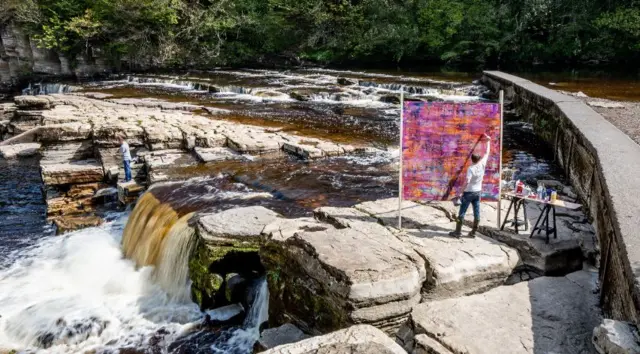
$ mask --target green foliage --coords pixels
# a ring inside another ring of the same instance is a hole
[[[0,5],[0,25],[16,22],[28,30],[38,45],[73,55],[92,55],[94,49],[116,61],[133,66],[191,66],[234,65],[262,63],[281,58],[295,58],[330,64],[448,63],[458,65],[493,65],[501,63],[569,63],[597,60],[633,62],[640,58],[640,0],[319,0],[1,0]]]

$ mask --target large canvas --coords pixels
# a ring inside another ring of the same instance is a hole
[[[407,200],[437,201],[450,200],[462,194],[467,168],[472,164],[471,157],[473,153],[484,155],[486,151],[486,143],[480,139],[484,133],[490,136],[491,149],[487,163],[483,182],[482,201],[498,201],[500,174],[500,105],[493,103],[456,103],[434,102],[404,102],[404,132],[402,141],[403,177],[403,198]]]

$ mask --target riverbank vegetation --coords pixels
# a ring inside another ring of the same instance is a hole
[[[550,64],[559,66],[586,63],[633,63],[640,59],[640,0],[328,0],[2,0],[0,4],[0,25],[15,23],[27,30],[38,46],[49,48],[74,56],[79,54],[102,57],[132,67],[206,67],[226,65],[252,65],[309,61],[325,64],[361,66],[399,64],[410,65],[441,64],[481,66]]]

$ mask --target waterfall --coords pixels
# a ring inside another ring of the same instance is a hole
[[[155,281],[172,296],[175,301],[180,302],[185,302],[190,301],[190,293],[188,273],[189,271],[188,265],[189,257],[195,243],[195,229],[188,224],[194,213],[190,213],[181,217],[172,227],[163,242],[161,249],[161,254],[154,275]]]
[[[260,326],[268,320],[268,305],[269,293],[267,285],[266,278],[262,277],[257,282],[253,301],[247,314],[242,327],[234,331],[228,340],[223,343],[215,343],[210,347],[214,353],[249,353],[253,352],[253,346],[260,336]]]
[[[194,245],[195,231],[188,223],[194,213],[179,216],[170,205],[161,203],[152,193],[147,192],[140,198],[131,214],[123,233],[122,249],[125,257],[135,261],[137,267],[154,266],[153,278],[158,285],[169,294],[173,301],[186,302],[190,301],[188,270],[189,255]]]

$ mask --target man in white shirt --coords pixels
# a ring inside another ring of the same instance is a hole
[[[122,154],[124,166],[125,174],[125,182],[127,182],[131,181],[132,177],[131,176],[131,170],[130,166],[132,158],[131,159],[130,149],[128,144],[122,136],[119,136],[120,150]]]
[[[468,208],[471,203],[474,214],[474,220],[471,232],[467,236],[474,237],[479,225],[480,217],[480,198],[482,190],[482,184],[485,172],[487,162],[490,152],[490,137],[484,133],[480,140],[485,142],[486,146],[486,153],[482,157],[476,154],[471,155],[472,164],[468,169],[466,175],[465,183],[463,187],[464,192],[461,198],[461,203],[457,222],[456,223],[456,231],[450,232],[450,236],[461,237],[461,232],[462,224]]]

